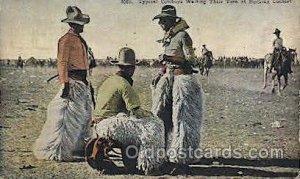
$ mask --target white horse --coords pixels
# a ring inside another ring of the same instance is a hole
[[[270,53],[266,55],[264,59],[264,84],[263,89],[265,89],[267,85],[267,81],[268,73],[271,67],[272,53]]]

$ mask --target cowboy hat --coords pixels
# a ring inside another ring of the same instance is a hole
[[[156,15],[153,19],[153,20],[158,19],[164,17],[170,17],[179,18],[176,14],[176,8],[174,6],[170,5],[166,5],[162,7],[162,10],[160,14]]]
[[[135,66],[137,62],[137,60],[135,58],[135,53],[132,49],[127,47],[122,47],[124,48],[121,48],[119,52],[118,61],[112,61],[110,62],[116,65],[133,66]]]
[[[90,19],[88,15],[87,14],[83,14],[79,8],[75,6],[68,6],[66,10],[67,18],[66,18],[62,20],[61,21],[61,22],[68,23],[73,23],[81,25],[84,25],[90,22]]]
[[[281,31],[280,30],[276,28],[274,33],[272,34],[280,34]]]

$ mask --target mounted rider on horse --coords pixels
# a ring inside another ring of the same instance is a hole
[[[199,67],[201,74],[202,76],[204,72],[205,69],[208,76],[208,74],[209,70],[213,64],[213,56],[212,52],[207,49],[205,44],[202,45],[203,47],[201,51],[202,53],[202,57],[200,62]]]
[[[264,67],[264,87],[262,88],[266,88],[267,76],[267,72],[272,73],[272,93],[276,92],[275,91],[275,77],[277,77],[279,93],[279,95],[281,95],[281,91],[288,85],[288,73],[292,73],[291,66],[292,61],[294,61],[296,54],[296,49],[292,49],[286,50],[286,49],[283,45],[283,41],[281,37],[280,36],[280,30],[276,28],[274,34],[276,35],[276,39],[273,42],[273,48],[274,46],[273,54],[268,54],[265,56]],[[281,80],[280,80],[283,75],[285,84],[282,87],[281,83]],[[274,72],[273,70],[274,67]]]
[[[276,39],[273,42],[273,46],[274,48],[272,57],[271,62],[271,66],[269,70],[270,74],[271,73],[273,68],[275,69],[277,73],[279,73],[278,72],[282,74],[286,71],[288,73],[292,73],[291,66],[291,58],[288,58],[288,52],[284,46],[283,45],[283,40],[280,36],[281,31],[280,30],[276,28],[274,34],[276,35]]]

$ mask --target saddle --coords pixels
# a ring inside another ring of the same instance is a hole
[[[85,159],[89,165],[90,166],[94,169],[98,170],[99,171],[106,171],[116,173],[117,171],[118,170],[116,165],[110,160],[109,159],[108,152],[113,149],[114,143],[112,140],[108,140],[101,138],[93,138],[95,139],[90,139],[87,143],[85,147]]]
[[[125,170],[129,173],[137,173],[138,171],[136,168],[136,159],[130,159],[126,156],[126,148],[120,144],[118,142],[111,139],[98,138],[94,138],[89,140],[86,144],[85,149],[85,159],[87,162],[89,166],[98,171],[100,171],[107,174],[115,174],[120,173],[119,169],[109,157],[110,157],[109,153],[110,151],[114,151],[113,148],[121,148],[122,161],[123,161],[125,168]]]
[[[274,67],[278,74],[281,74],[290,73],[291,69],[291,60],[289,56],[289,52],[284,48],[280,51],[278,50],[274,50],[272,59],[271,63],[271,67]]]

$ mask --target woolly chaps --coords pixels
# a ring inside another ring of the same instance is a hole
[[[165,160],[164,155],[160,156],[160,150],[164,150],[165,145],[164,136],[164,127],[163,122],[155,116],[138,119],[134,116],[129,116],[124,113],[119,113],[118,115],[105,119],[101,121],[97,124],[95,128],[97,133],[99,137],[108,138],[112,139],[125,146],[134,146],[138,148],[137,168],[145,172],[145,174],[149,174],[153,169],[157,169]]]
[[[152,93],[152,98],[153,102],[152,107],[152,112],[164,121],[165,128],[166,152],[169,161],[172,162],[182,164],[188,164],[194,162],[200,159],[194,154],[195,150],[200,148],[201,132],[201,125],[203,118],[203,92],[199,82],[194,75],[183,75],[173,76],[169,70],[167,73],[162,76],[156,86],[151,85]],[[188,151],[192,151],[189,155]]]
[[[36,141],[33,147],[33,152],[36,158],[39,159],[61,161],[73,161],[73,152],[84,150],[84,139],[91,135],[91,130],[89,124],[91,120],[92,112],[92,100],[90,91],[90,87],[86,85],[80,81],[70,81],[70,99],[64,99],[60,97],[62,93],[62,87],[57,94],[48,106],[47,113],[47,119],[44,125],[40,135]]]

